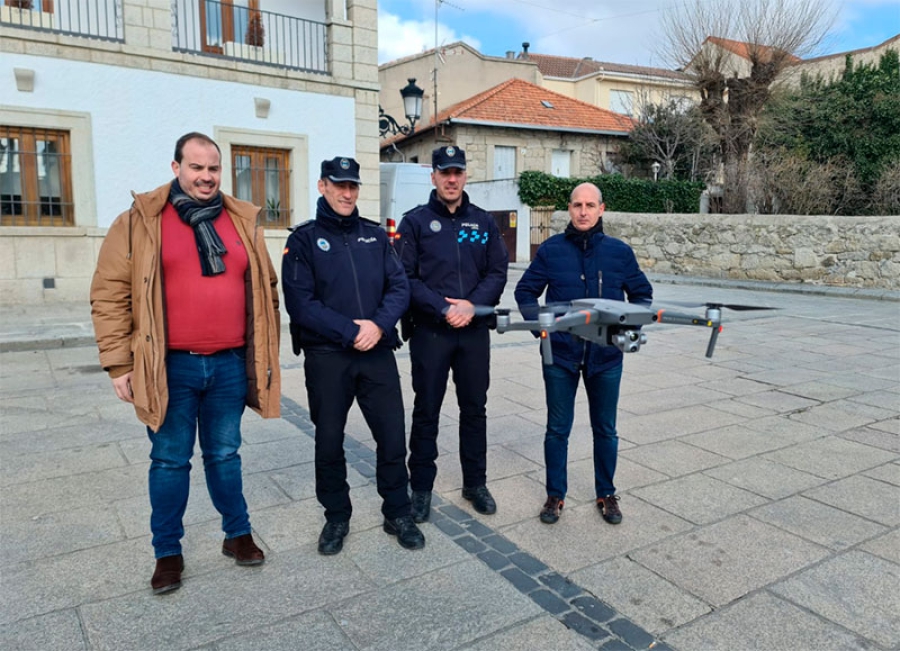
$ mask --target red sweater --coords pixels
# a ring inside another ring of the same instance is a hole
[[[230,217],[225,210],[212,222],[227,251],[223,258],[226,272],[213,276],[203,277],[193,229],[182,221],[171,204],[167,203],[162,215],[162,260],[168,348],[206,354],[245,345],[247,324],[245,291],[245,277],[248,267],[247,253]]]

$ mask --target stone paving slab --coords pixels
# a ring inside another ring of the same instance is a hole
[[[287,619],[276,624],[255,628],[252,632],[218,640],[215,644],[208,647],[211,651],[243,651],[247,649],[263,649],[267,651],[296,651],[301,643],[303,651],[346,651],[353,648],[350,641],[328,612],[318,610]]]
[[[631,553],[631,558],[686,591],[717,607],[727,604],[786,575],[807,567],[827,556],[828,550],[777,528],[745,516],[738,516],[713,525],[691,531]]]
[[[837,437],[828,437],[812,441],[798,444],[794,446],[764,454],[764,458],[828,479],[837,479],[846,477],[882,464],[896,458],[895,454]]]
[[[558,651],[589,651],[596,648],[587,639],[568,628],[561,626],[558,621],[548,616],[543,616],[524,624],[482,639],[474,643],[459,647],[460,651],[533,651],[537,643],[543,648]]]
[[[835,550],[843,550],[886,532],[886,528],[863,518],[802,496],[794,496],[750,511],[750,515],[756,518],[802,537],[808,540]],[[864,501],[862,496],[855,497]]]
[[[888,526],[900,526],[900,501],[897,494],[896,486],[863,476],[856,475],[805,492],[804,495],[811,498]]]
[[[641,464],[670,477],[678,477],[724,464],[729,462],[729,458],[696,447],[680,440],[671,440],[658,443],[646,445],[623,451],[620,456]]]
[[[895,648],[900,640],[900,595],[897,590],[900,580],[900,569],[896,564],[860,551],[850,551],[845,554],[837,556],[780,583],[772,588],[775,593],[787,599],[884,646]]]
[[[705,470],[704,474],[743,489],[773,500],[784,498],[810,488],[821,485],[826,479],[762,458],[755,457]]]
[[[0,529],[0,560],[5,568],[12,564],[91,548],[125,540],[126,534],[115,512],[90,508],[71,509],[25,519],[13,520],[4,517],[3,525]],[[146,519],[143,524],[146,530]]]
[[[85,629],[93,647],[99,651],[115,651],[145,647],[148,641],[158,649],[186,649],[230,635],[238,634],[326,605],[336,593],[349,597],[371,591],[373,585],[348,558],[322,558],[306,547],[279,555],[279,563],[250,568],[240,568],[231,563],[224,569],[185,581],[183,588],[161,599],[143,590],[112,599],[86,604],[80,608]]]
[[[328,608],[356,647],[368,651],[392,651],[449,650],[542,614],[542,610],[526,596],[511,593],[506,582],[496,574],[484,572],[482,564],[476,560],[469,560],[431,573],[427,580],[411,580],[395,583],[377,592],[354,597]],[[474,592],[467,588],[477,584],[479,588]]]
[[[661,633],[694,620],[712,611],[710,606],[639,564],[626,557],[618,557],[571,573],[571,580],[595,594],[602,594],[604,600],[620,612],[653,633]]]
[[[778,436],[770,435],[760,432],[744,425],[734,425],[710,431],[684,436],[680,440],[689,444],[732,459],[742,459],[775,449],[787,446],[794,442]]]
[[[9,651],[89,651],[88,643],[84,638],[77,609],[69,608],[0,626],[0,645]]]
[[[665,636],[665,641],[677,648],[687,650],[738,649],[745,651],[857,651],[871,647],[866,640],[857,636],[790,603],[765,592],[760,592]]]
[[[593,502],[565,509],[558,523],[549,527],[534,517],[504,531],[508,539],[560,572],[568,573],[668,537],[673,534],[690,530],[690,524],[640,499],[623,499],[621,505],[624,515],[622,523],[614,527],[604,523]],[[561,545],[560,540],[579,541],[573,545]]]
[[[535,517],[544,498],[543,433],[546,419],[538,346],[528,333],[492,336],[492,386],[488,406],[489,483],[501,510],[494,516],[479,516],[459,494],[458,415],[451,386],[443,408],[433,521],[422,526],[427,548],[409,553],[381,530],[381,502],[374,485],[374,443],[358,408],[348,418],[346,445],[354,514],[343,554],[327,559],[314,553],[323,513],[314,496],[312,444],[302,365],[283,336],[283,420],[265,421],[248,412],[244,422],[245,484],[255,536],[268,557],[264,568],[240,568],[220,553],[222,534],[204,487],[201,463],[196,459],[185,541],[185,588],[167,597],[152,597],[147,584],[152,569],[146,488],[148,442],[130,407],[116,400],[90,346],[9,352],[0,355],[0,515],[0,558],[5,558],[0,599],[0,649],[34,638],[45,649],[126,649],[191,648],[200,651],[270,648],[351,649],[576,649],[680,651],[732,649],[891,648],[897,621],[888,617],[885,629],[868,625],[900,610],[888,586],[900,571],[900,526],[894,505],[900,505],[900,354],[896,303],[664,284],[656,286],[658,299],[763,303],[784,308],[777,313],[730,313],[714,359],[704,358],[705,334],[686,327],[647,326],[650,341],[641,354],[627,357],[620,404],[620,460],[616,479],[626,520],[616,528],[604,523],[593,503],[592,445],[585,393],[579,391],[570,448],[570,492],[560,523],[547,527]],[[408,350],[397,354],[408,424],[412,408]],[[75,450],[87,450],[96,463],[77,464]],[[0,340],[9,317],[0,309]]]
[[[766,500],[760,496],[702,474],[695,474],[633,490],[634,495],[690,522],[697,524],[707,524],[763,504]]]

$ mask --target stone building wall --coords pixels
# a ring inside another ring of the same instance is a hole
[[[585,177],[597,175],[610,164],[610,158],[615,156],[622,138],[618,137],[533,129],[501,128],[483,126],[454,124],[443,128],[438,136],[428,134],[411,142],[404,142],[402,150],[405,162],[431,163],[431,154],[434,148],[452,143],[466,151],[468,180],[472,182],[493,181],[494,159],[494,146],[516,146],[516,177],[523,171],[551,172],[552,152],[556,149],[571,151],[570,168],[570,177]],[[395,152],[386,149],[382,154],[382,162],[402,162]]]
[[[754,215],[640,214],[607,212],[604,216],[604,232],[623,240],[632,246],[643,269],[654,273],[742,280],[797,283],[894,290],[900,289],[900,216],[865,217]],[[567,212],[556,212],[552,224],[552,232],[561,232],[568,221]]]

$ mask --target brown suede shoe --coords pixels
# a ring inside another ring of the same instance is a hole
[[[223,540],[222,554],[234,558],[237,565],[246,566],[260,565],[264,563],[265,559],[263,552],[255,543],[250,533],[230,539]]]
[[[178,554],[157,559],[155,571],[151,580],[151,586],[154,594],[159,595],[174,591],[181,587],[181,575],[184,569],[183,555]]]

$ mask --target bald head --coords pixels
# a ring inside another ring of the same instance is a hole
[[[605,208],[602,199],[602,194],[599,188],[591,183],[582,183],[575,187],[571,193],[568,208],[572,224],[578,231],[587,231],[593,228],[599,221]]]
[[[577,192],[587,190],[591,191],[596,194],[596,200],[599,205],[603,203],[602,197],[602,193],[598,187],[594,184],[589,182],[585,182],[575,187],[570,195],[570,204],[574,197]]]

